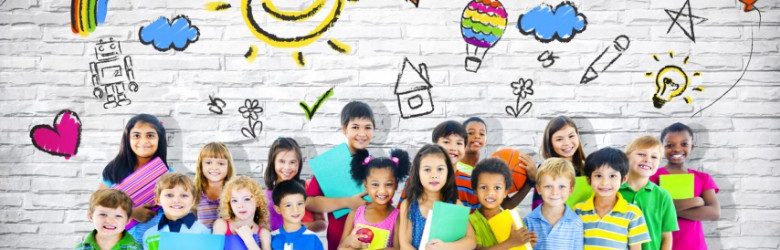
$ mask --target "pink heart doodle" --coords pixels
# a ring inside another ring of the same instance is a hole
[[[53,155],[63,156],[67,159],[76,154],[80,142],[81,124],[77,114],[69,110],[62,110],[56,116],[53,123],[54,127],[44,124],[37,125],[32,128],[30,135],[33,145],[38,149]]]

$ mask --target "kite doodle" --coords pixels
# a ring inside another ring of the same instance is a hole
[[[582,77],[580,83],[582,84],[586,84],[596,79],[600,73],[605,71],[622,55],[624,51],[628,49],[630,42],[629,38],[625,35],[619,35],[613,42],[613,46],[605,48],[588,67]]]
[[[131,100],[126,97],[126,88],[132,92],[137,92],[139,87],[135,80],[133,70],[133,65],[130,56],[126,56],[122,57],[122,53],[120,43],[111,38],[107,41],[101,40],[95,45],[95,50],[96,62],[90,62],[91,80],[93,87],[93,95],[97,98],[101,98],[105,97],[106,102],[103,105],[104,109],[114,108],[120,106],[125,106],[131,104]]]
[[[415,68],[408,58],[404,58],[404,62],[401,71],[398,76],[394,92],[396,94],[401,117],[405,119],[426,115],[431,113],[434,109],[431,93],[432,84],[431,86],[426,63],[420,63],[419,67]],[[406,74],[406,70],[411,70],[415,74]]]
[[[587,24],[586,16],[578,12],[577,8],[570,2],[562,2],[554,8],[552,6],[545,4],[540,5],[519,16],[517,26],[520,32],[524,35],[533,35],[535,39],[541,42],[546,43],[556,40],[560,42],[570,42],[577,34],[585,31]]]
[[[155,49],[159,51],[167,51],[171,49],[178,51],[183,51],[188,47],[190,43],[195,43],[198,39],[200,34],[198,27],[192,26],[190,21],[185,15],[180,15],[171,20],[163,16],[162,16],[150,24],[139,29],[139,39],[143,45],[147,45],[152,44]]]
[[[55,117],[52,126],[44,124],[34,126],[30,132],[30,137],[34,146],[40,150],[55,156],[62,156],[68,159],[72,156],[77,154],[78,148],[80,143],[81,129],[81,122],[78,116],[75,112],[68,110],[61,110]]]
[[[677,11],[666,9],[664,10],[668,16],[672,19],[672,23],[667,30],[667,34],[671,32],[672,27],[676,25],[682,30],[687,37],[695,43],[694,20],[699,20],[696,24],[700,24],[708,19],[706,18],[696,16],[692,14],[690,3],[690,0],[686,0],[686,1],[680,9],[681,10]],[[688,19],[689,28],[687,29],[681,24],[679,19],[682,15],[682,17],[687,17]],[[687,7],[687,14],[683,14],[683,13]]]
[[[467,56],[465,60],[465,70],[476,73],[480,67],[483,59],[489,49],[493,47],[501,38],[505,30],[507,22],[507,13],[502,4],[497,0],[473,0],[468,3],[463,12],[461,20],[461,33],[466,45]]]
[[[95,30],[96,26],[104,24],[106,17],[108,0],[72,0],[71,9],[71,31],[75,34],[81,35],[82,37],[86,37]]]

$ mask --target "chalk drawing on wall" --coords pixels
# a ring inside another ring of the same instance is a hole
[[[656,72],[646,72],[645,76],[654,79],[656,90],[652,99],[654,107],[661,109],[665,103],[669,102],[678,97],[682,96],[682,97],[686,103],[691,104],[693,100],[686,92],[692,84],[691,82],[692,78],[701,77],[701,72],[695,72],[690,76],[682,67],[672,63],[662,67]],[[665,56],[659,57],[660,56],[655,54],[651,57],[657,62],[661,62],[661,58],[666,58]],[[668,60],[674,61],[675,57],[674,52],[670,51],[668,54]],[[704,86],[691,87],[692,90],[700,92],[704,90]],[[686,55],[682,62],[683,66],[688,64],[690,57]]]
[[[431,85],[426,64],[420,63],[417,68],[405,57],[401,71],[398,76],[394,92],[397,97],[398,104],[401,117],[405,119],[422,116],[432,113],[434,109],[431,92],[432,85]],[[407,71],[413,71],[413,73],[407,73]]]
[[[139,29],[139,39],[142,44],[147,45],[152,45],[157,51],[167,51],[171,49],[178,51],[183,51],[192,43],[196,42],[200,35],[199,30],[196,26],[192,26],[191,22],[185,15],[180,15],[171,20],[166,17],[162,16],[153,22]]]
[[[112,37],[107,40],[100,40],[95,46],[95,53],[96,61],[90,62],[91,80],[93,87],[93,95],[97,98],[101,99],[105,97],[104,109],[114,108],[131,104],[131,100],[126,97],[126,90],[137,93],[139,86],[135,81],[132,61],[130,56],[122,56],[121,45],[119,41],[114,41]]]
[[[507,13],[502,4],[497,0],[472,0],[466,6],[462,14],[461,23],[461,33],[466,45],[467,56],[465,59],[465,69],[470,72],[477,72],[480,67],[484,57],[489,49],[493,47],[501,38],[505,30],[507,22]]]
[[[106,17],[108,0],[72,0],[71,7],[71,31],[75,34],[85,37],[87,36],[95,30],[97,26],[104,24]]]
[[[223,110],[226,106],[226,102],[220,98],[209,95],[210,102],[206,105],[209,107],[209,111],[211,111],[211,112],[219,115],[223,114]]]
[[[419,7],[419,1],[421,0],[405,0],[408,2],[412,3],[415,7]]]
[[[311,107],[304,101],[300,101],[299,105],[303,110],[305,115],[308,120],[311,120],[315,113],[327,99],[331,97],[334,93],[334,87],[331,87],[331,88],[321,95],[318,98],[315,102]]]
[[[594,60],[589,66],[586,70],[581,79],[580,84],[586,84],[596,79],[600,73],[605,71],[620,58],[624,51],[628,49],[630,43],[630,39],[625,35],[620,35],[613,40],[613,45],[605,48]]]
[[[505,109],[506,113],[516,118],[521,115],[528,113],[533,106],[533,103],[529,101],[525,101],[522,105],[520,105],[521,101],[526,99],[528,95],[534,95],[533,85],[534,83],[532,79],[518,78],[520,79],[516,82],[509,83],[512,89],[512,93],[517,96],[517,98],[514,106],[506,106]]]
[[[81,122],[78,116],[75,112],[68,110],[61,110],[55,117],[52,126],[45,124],[35,125],[30,132],[30,137],[34,146],[40,150],[52,155],[65,157],[68,160],[71,156],[76,155],[79,147],[81,134]]]
[[[316,41],[335,25],[343,11],[346,0],[313,0],[310,5],[294,10],[286,10],[276,6],[273,0],[241,0],[241,7],[242,18],[252,34],[261,41],[271,46],[278,48],[297,49],[291,53],[293,59],[299,67],[305,66],[305,56],[300,49]],[[327,43],[334,51],[344,54],[351,53],[351,46],[331,37]],[[220,11],[232,8],[229,3],[219,1],[206,3],[205,9],[212,11]],[[257,55],[257,47],[250,47],[245,56],[250,64]],[[309,30],[304,33],[300,30]]]
[[[754,50],[754,35],[755,25],[751,29],[750,50],[747,61],[743,70],[740,75],[730,87],[722,94],[714,100],[711,103],[695,112],[691,117],[693,117],[712,106],[725,96],[727,94],[732,91],[745,75],[752,59],[753,54]],[[754,6],[755,0],[741,0],[739,1],[745,4],[743,11],[746,12],[751,12],[755,10],[756,13],[758,13],[758,22],[757,27],[760,29],[762,21],[761,11]]]
[[[587,24],[587,19],[585,15],[578,12],[577,8],[570,2],[563,2],[553,8],[552,5],[542,4],[519,16],[517,26],[520,32],[524,35],[532,35],[537,40],[544,43],[548,43],[555,40],[562,42],[570,42],[577,34],[585,31]]]
[[[238,109],[239,113],[248,121],[248,126],[241,129],[242,135],[248,138],[256,138],[256,131],[262,131],[263,127],[263,123],[259,119],[260,114],[263,113],[263,108],[259,106],[259,101],[256,99],[246,99],[243,106]]]
[[[671,18],[672,22],[667,30],[667,34],[670,33],[672,29],[675,25],[678,26],[689,39],[694,42],[696,41],[695,36],[694,27],[694,23],[697,25],[707,20],[707,18],[696,16],[692,14],[690,3],[690,0],[686,0],[682,7],[677,11],[668,9],[664,9],[667,15]],[[687,15],[683,13],[687,11]],[[680,17],[684,17],[681,21]],[[682,22],[688,25],[683,25]]]
[[[554,51],[546,50],[540,54],[537,58],[537,62],[538,61],[542,63],[543,68],[547,68],[551,66],[556,62],[554,61],[560,57],[554,55]]]

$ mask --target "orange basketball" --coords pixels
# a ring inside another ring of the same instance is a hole
[[[524,187],[527,177],[525,168],[525,164],[521,162],[520,157],[523,153],[518,150],[510,148],[502,148],[492,154],[491,156],[499,159],[506,163],[509,168],[512,175],[512,182],[508,189],[508,193],[512,193],[518,191]]]

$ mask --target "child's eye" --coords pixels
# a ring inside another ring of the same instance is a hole
[[[173,198],[174,196],[175,195],[168,193],[170,194],[166,194],[165,197],[169,198]]]

